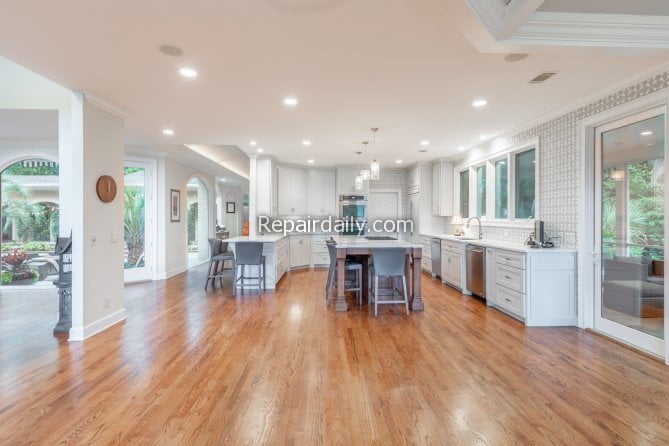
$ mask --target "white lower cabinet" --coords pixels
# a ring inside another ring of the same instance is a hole
[[[311,258],[311,235],[289,235],[289,264],[291,269],[295,268],[308,267],[310,266]]]
[[[328,249],[326,244],[326,240],[331,236],[329,235],[322,235],[320,234],[311,236],[311,265],[315,267],[328,267],[330,263],[330,259]]]
[[[487,300],[489,305],[497,307],[507,313],[523,320],[527,326],[572,326],[577,325],[575,273],[575,254],[570,252],[552,252],[548,250],[525,253],[487,248]]]
[[[276,270],[275,275],[277,283],[288,270],[289,260],[289,244],[288,237],[283,237],[277,241],[276,246]]]
[[[421,235],[420,238],[422,249],[421,266],[422,270],[428,272],[428,273],[441,274],[441,272],[432,272],[431,247],[432,237],[423,235]]]
[[[445,240],[442,240],[441,245],[441,265],[442,269],[441,274],[442,282],[462,290],[462,267],[463,263],[462,259],[463,255],[463,245],[459,242],[453,242]]]

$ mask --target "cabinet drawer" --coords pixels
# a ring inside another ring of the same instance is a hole
[[[525,271],[521,269],[508,267],[497,263],[496,275],[497,283],[510,289],[521,293],[525,293]]]
[[[509,251],[502,250],[498,250],[496,255],[498,264],[512,267],[516,268],[525,269],[525,254]]]
[[[504,308],[520,317],[525,317],[524,310],[524,300],[525,296],[521,294],[500,285],[497,289],[497,297],[496,302],[499,306]]]
[[[329,255],[327,253],[325,254],[321,254],[314,252],[311,257],[313,266],[314,265],[329,265],[330,263]]]

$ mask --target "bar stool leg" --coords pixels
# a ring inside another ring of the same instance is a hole
[[[407,288],[406,277],[404,276],[402,276],[402,280],[404,295],[404,299],[405,307],[407,315],[409,315],[409,310],[408,299]]]
[[[236,260],[233,260],[233,275],[232,288],[232,292],[233,296],[236,296],[237,276],[237,267]]]

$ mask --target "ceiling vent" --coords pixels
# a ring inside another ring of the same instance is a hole
[[[543,72],[531,80],[530,79],[529,83],[536,84],[543,83],[557,74],[557,72]]]

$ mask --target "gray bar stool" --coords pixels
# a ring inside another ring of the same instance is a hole
[[[263,242],[238,242],[235,248],[235,262],[233,278],[233,296],[235,296],[238,281],[243,292],[247,280],[257,280],[259,291],[262,283],[262,290],[266,291],[266,281],[265,258],[262,254],[263,246]],[[255,277],[249,277],[245,276],[245,266],[257,266],[259,275]],[[241,266],[241,275],[237,278],[237,268]]]
[[[407,315],[409,314],[408,302],[407,283],[405,272],[406,253],[404,248],[375,248],[371,250],[374,264],[374,311],[375,317],[378,313],[378,305],[387,304],[399,304],[404,303]],[[392,294],[392,300],[380,300],[379,289],[378,285],[379,277],[386,277],[391,280]],[[403,292],[403,300],[397,300],[396,295],[395,278],[402,278]]]
[[[326,285],[326,300],[329,305],[330,295],[331,297],[332,290],[336,282],[337,269],[336,242],[333,240],[327,240],[326,243],[330,259],[330,265],[328,273],[328,279]],[[362,304],[362,263],[352,260],[346,259],[345,267],[345,271],[355,271],[356,281],[349,287],[345,287],[345,291],[355,291],[359,306]]]
[[[233,252],[228,249],[228,243],[216,238],[209,238],[210,254],[210,259],[207,277],[205,284],[205,290],[206,290],[211,280],[213,286],[217,277],[222,285],[223,275],[224,271],[230,271],[234,268],[225,269],[225,261],[232,261],[234,266],[235,257]],[[219,269],[219,263],[221,263],[220,270]]]

